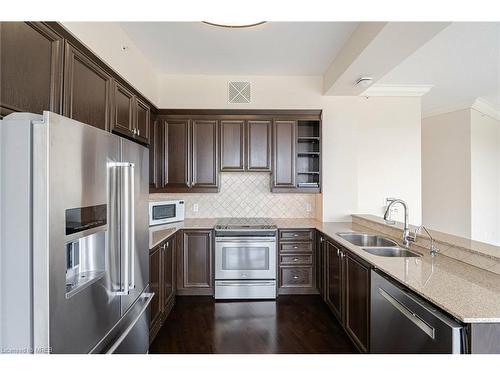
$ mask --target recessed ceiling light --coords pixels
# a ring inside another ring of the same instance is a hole
[[[258,26],[263,24],[267,22],[268,21],[262,21],[246,23],[226,22],[214,22],[202,21],[202,23],[212,26],[224,28],[248,28]]]
[[[363,87],[367,87],[371,85],[373,81],[373,78],[371,77],[361,77],[356,81],[355,85]]]

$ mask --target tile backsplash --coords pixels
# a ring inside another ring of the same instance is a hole
[[[285,218],[316,218],[316,194],[296,194],[270,193],[270,177],[268,173],[249,172],[241,173],[221,173],[221,187],[219,193],[202,193],[150,194],[150,200],[175,199],[183,198],[186,203],[186,218],[236,217],[262,217]],[[198,212],[193,211],[194,205],[198,205]]]

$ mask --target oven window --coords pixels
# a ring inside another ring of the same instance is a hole
[[[169,204],[167,205],[163,205],[153,206],[152,212],[153,220],[159,220],[171,218],[175,218],[176,214],[176,205],[174,204]]]
[[[269,270],[269,247],[222,247],[222,270]]]

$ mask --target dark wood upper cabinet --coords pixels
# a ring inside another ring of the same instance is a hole
[[[245,171],[245,144],[244,140],[245,132],[245,122],[242,120],[221,120],[220,124],[221,130],[220,154],[221,164],[220,171]]]
[[[287,188],[296,188],[296,156],[295,152],[296,134],[296,129],[297,125],[296,121],[290,120],[275,120],[273,124],[273,168],[272,189]]]
[[[115,81],[113,87],[112,106],[111,130],[114,132],[144,143],[149,144],[150,138],[150,131],[149,127],[150,119],[150,107],[145,103],[136,97],[134,94],[119,83]]]
[[[217,189],[219,185],[218,182],[219,175],[218,166],[218,121],[214,120],[193,120],[192,125],[192,175],[191,188],[213,188]]]
[[[370,305],[370,268],[347,253],[345,260],[345,328],[356,343],[362,352],[367,352],[369,348],[369,335]]]
[[[329,241],[327,241],[326,246],[327,278],[326,276],[327,288],[326,293],[327,303],[336,317],[342,322],[343,318],[343,271],[343,252]]]
[[[191,181],[191,161],[190,138],[191,120],[163,120],[163,140],[165,160],[164,161],[164,176],[163,187],[170,189],[171,192],[180,191],[185,191],[185,189],[190,187]]]
[[[0,115],[6,115],[12,112],[28,112],[41,114],[45,110],[61,113],[62,74],[63,54],[64,45],[62,37],[43,24],[38,22],[31,23],[17,22],[0,22]]]
[[[65,42],[65,66],[64,89],[64,115],[76,120],[96,127],[105,130],[109,130],[110,116],[110,104],[111,76],[100,67],[68,42]]]
[[[163,154],[164,150],[163,143],[164,139],[163,132],[164,127],[162,121],[156,118],[150,118],[150,132],[151,140],[149,150],[149,179],[150,189],[160,189],[163,184],[163,162],[164,158]]]
[[[154,175],[150,180],[151,192],[179,193],[198,192],[218,192],[220,183],[218,172],[271,172],[271,192],[308,193],[320,193],[321,177],[321,128],[321,111],[289,111],[285,110],[244,112],[239,110],[177,110],[161,110],[157,113],[161,123],[181,124],[183,133],[175,136],[175,146],[165,143],[173,138],[168,136],[167,126],[159,125],[160,132],[153,126],[150,131],[153,139],[150,150],[155,155],[150,157],[150,162],[163,165],[162,177],[158,176],[153,166],[150,172]],[[158,144],[156,138],[159,133],[162,140],[163,144]],[[180,182],[181,173],[186,182]]]
[[[272,127],[272,121],[267,121],[249,120],[247,123],[247,144],[246,148],[247,152],[246,169],[250,171],[271,171],[271,149]]]
[[[114,83],[113,96],[112,126],[112,131],[126,135],[130,135],[134,125],[134,95],[119,83],[115,81]]]
[[[177,275],[178,281],[177,289],[179,294],[190,295],[213,295],[213,279],[212,275],[213,265],[213,241],[212,230],[183,230],[182,247],[178,254],[179,259],[178,264],[179,271]]]
[[[135,138],[143,143],[149,144],[150,140],[149,126],[150,118],[150,108],[147,104],[136,97],[135,100],[135,113],[134,122],[136,131],[135,134]]]

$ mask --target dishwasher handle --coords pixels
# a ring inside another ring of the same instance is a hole
[[[435,328],[433,327],[421,318],[402,303],[393,297],[387,292],[383,289],[379,287],[378,291],[381,296],[398,310],[407,318],[425,333],[431,338],[434,339],[435,337]]]

